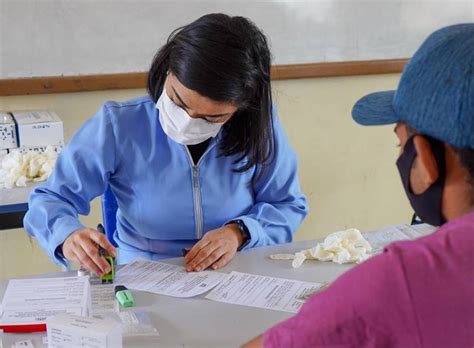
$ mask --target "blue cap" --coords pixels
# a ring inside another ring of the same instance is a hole
[[[431,34],[416,52],[405,67],[396,91],[386,91],[369,94],[357,101],[352,110],[352,115],[355,121],[362,125],[382,125],[403,122],[423,134],[428,135],[458,148],[467,148],[474,149],[474,23],[449,26],[441,29]]]

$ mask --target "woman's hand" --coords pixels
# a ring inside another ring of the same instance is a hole
[[[185,267],[188,272],[195,271],[199,272],[210,267],[215,270],[223,267],[234,257],[239,247],[243,242],[244,238],[237,224],[229,224],[220,228],[210,231],[204,235],[202,239],[193,246],[184,258],[185,263]]]
[[[104,257],[99,254],[99,245],[103,248],[112,256],[116,257],[116,250],[107,239],[104,234],[90,228],[84,228],[73,233],[64,241],[62,249],[64,255],[66,259],[84,267],[100,276],[109,272],[110,270],[110,266],[107,262]]]

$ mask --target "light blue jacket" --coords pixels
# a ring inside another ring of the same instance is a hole
[[[35,189],[29,197],[29,209],[24,220],[25,229],[35,237],[52,258],[58,262],[63,262],[55,250],[73,232],[84,227],[77,214],[86,215],[90,213],[90,201],[103,193],[110,186],[118,201],[117,228],[113,238],[119,246],[119,263],[127,263],[138,257],[153,259],[180,256],[182,248],[191,246],[207,232],[220,227],[230,220],[242,219],[249,231],[252,238],[246,248],[289,242],[307,213],[307,201],[301,191],[297,176],[297,159],[276,117],[274,122],[275,144],[275,159],[268,171],[253,184],[249,184],[256,173],[255,167],[243,173],[233,172],[235,156],[225,157],[219,155],[219,135],[211,141],[207,150],[195,166],[186,146],[176,143],[163,132],[158,117],[158,111],[150,97],[141,97],[125,102],[108,102],[80,128],[59,156],[53,173],[46,183]]]

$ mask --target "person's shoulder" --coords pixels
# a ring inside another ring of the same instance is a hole
[[[135,108],[146,107],[150,107],[150,106],[154,107],[154,103],[149,96],[140,96],[124,101],[108,101],[104,103],[104,107],[112,111],[112,112],[129,111]]]
[[[452,232],[456,231],[456,233],[453,237],[460,240],[467,240],[474,241],[474,212],[471,212],[449,222],[440,227],[439,232],[444,235],[451,235],[451,231]]]
[[[149,96],[142,96],[124,101],[109,101],[105,102],[99,114],[103,116],[107,120],[116,127],[121,128],[125,127],[126,129],[138,127],[153,123],[156,118],[158,112],[153,101],[151,100]]]

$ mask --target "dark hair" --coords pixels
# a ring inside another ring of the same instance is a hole
[[[469,176],[469,181],[471,185],[474,189],[474,149],[464,148],[458,148],[450,145],[453,150],[459,157],[461,163],[467,172]],[[419,132],[413,128],[406,124],[407,133],[408,137],[419,134],[420,135],[424,135]]]
[[[225,156],[238,155],[234,165],[247,157],[246,162],[234,171],[243,172],[255,165],[265,168],[273,156],[273,137],[272,104],[270,73],[271,56],[265,35],[249,20],[243,17],[233,17],[223,14],[208,14],[187,25],[173,31],[164,46],[160,48],[154,58],[148,76],[148,92],[153,101],[157,101],[162,92],[167,73],[172,72],[183,85],[201,95],[218,102],[229,102],[239,107],[231,119],[223,126],[224,135],[220,148],[220,155]]]

